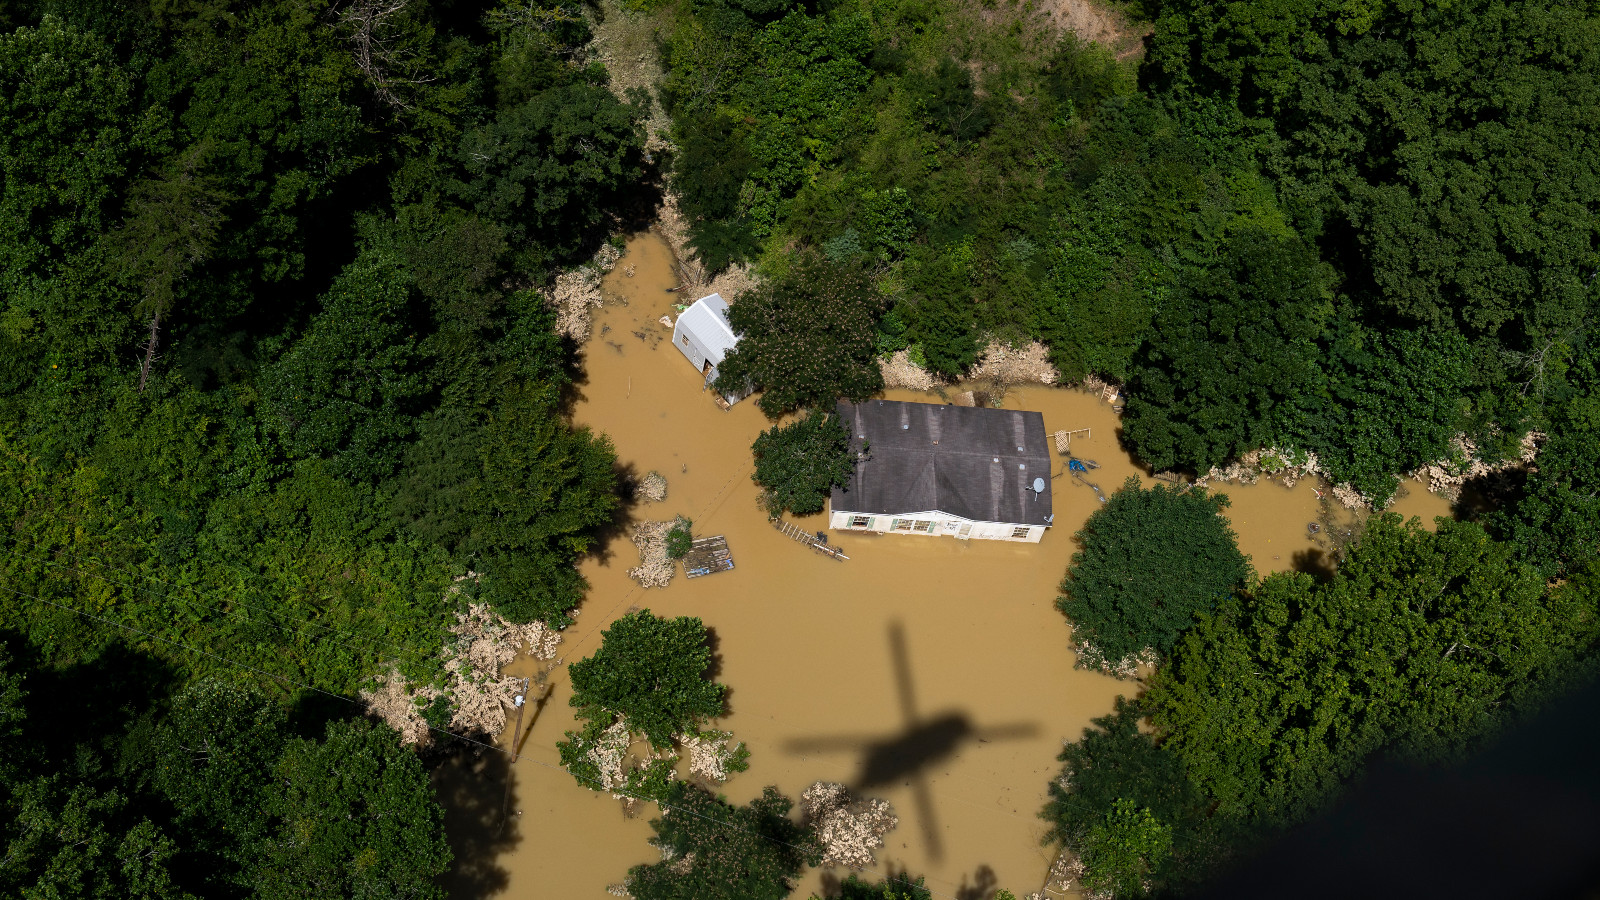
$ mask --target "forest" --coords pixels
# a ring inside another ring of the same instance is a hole
[[[1417,467],[1537,458],[1474,487],[1483,499],[1434,532],[1379,514],[1329,574],[1256,574],[1234,545],[1221,496],[1128,486],[1084,529],[1059,603],[1086,666],[1152,660],[1148,689],[1067,747],[1044,819],[1091,889],[1120,897],[1186,890],[1327,805],[1375,753],[1438,761],[1470,752],[1595,671],[1600,612],[1600,8],[1579,1],[1139,0],[1109,8],[1126,34],[1097,44],[1061,28],[1037,0],[648,0],[569,6],[532,0],[0,0],[0,642],[4,892],[27,896],[435,896],[449,857],[423,759],[364,717],[358,691],[390,667],[418,686],[445,680],[438,653],[465,605],[482,602],[509,621],[568,626],[587,589],[574,563],[613,536],[631,501],[631,477],[605,436],[571,424],[579,345],[558,331],[550,284],[651,223],[665,196],[684,211],[694,260],[712,272],[748,266],[760,283],[731,306],[743,339],[722,377],[757,386],[767,416],[812,412],[763,436],[754,450],[770,508],[809,512],[840,476],[832,402],[881,390],[880,359],[899,354],[939,377],[958,379],[994,344],[1042,343],[1067,383],[1093,375],[1124,389],[1123,443],[1152,470],[1199,474],[1257,449],[1318,469],[1379,510]],[[688,896],[760,876],[744,896],[786,896],[806,856],[772,848],[804,842],[781,795],[736,808],[698,787],[663,787],[658,843],[712,848],[695,811],[745,822],[752,875],[639,870],[636,896]],[[654,90],[616,90],[592,31],[607,14],[657,22],[664,79]],[[708,689],[677,726],[699,726],[721,694]],[[845,896],[919,894],[851,879]],[[336,780],[331,759],[360,761]]]

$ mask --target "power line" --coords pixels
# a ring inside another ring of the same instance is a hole
[[[276,674],[182,642],[158,636],[149,632],[28,593],[0,585],[0,590],[35,601],[172,646],[177,647],[345,702],[366,711],[366,706],[358,701]],[[536,759],[528,759],[534,764],[549,770],[568,774],[578,780],[592,784],[595,790],[617,794],[643,802],[653,802],[663,809],[681,813],[791,849],[804,854],[807,848],[785,841],[663,801],[631,794],[624,790],[606,787],[599,781],[581,776],[562,767],[550,765]],[[439,728],[424,721],[423,725],[432,731],[509,756],[511,752],[499,747]],[[961,900],[957,895],[935,891],[924,884],[921,888],[931,894]],[[886,876],[886,881],[897,881],[909,887],[917,885],[908,879]],[[845,864],[846,868],[866,875],[868,870],[861,866]],[[91,573],[86,573],[93,577],[104,577]]]
[[[746,466],[728,480],[697,513],[696,518],[703,518],[708,510],[719,501],[730,486],[749,471],[750,467]],[[623,596],[602,618],[602,622],[611,619],[619,608],[641,588],[636,582]],[[581,650],[599,630],[585,635],[569,648],[566,655],[572,654]]]

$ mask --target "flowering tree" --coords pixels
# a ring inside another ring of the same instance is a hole
[[[763,391],[758,405],[771,418],[808,406],[828,408],[840,397],[862,401],[884,386],[876,358],[877,322],[886,305],[863,271],[831,262],[820,256],[802,257],[789,272],[739,296],[728,312],[732,326],[740,336],[738,344],[720,366],[716,389],[732,393],[752,384]]]

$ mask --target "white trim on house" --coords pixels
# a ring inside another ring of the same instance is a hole
[[[1039,543],[1049,526],[979,521],[953,515],[936,510],[892,515],[867,513],[834,509],[829,501],[829,527],[833,530],[882,533],[915,534],[930,536],[951,536],[956,538]]]

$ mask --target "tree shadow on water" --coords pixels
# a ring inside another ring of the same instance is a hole
[[[969,883],[967,875],[963,874],[961,886],[956,891],[957,900],[991,900],[998,888],[999,882],[997,875],[989,865],[980,865]]]
[[[432,772],[432,781],[437,799],[444,809],[445,832],[454,858],[449,870],[440,877],[439,883],[451,900],[473,900],[498,894],[509,885],[509,874],[499,863],[500,857],[513,851],[522,840],[518,832],[516,786],[509,758],[503,753],[466,751],[453,754]]]
[[[1292,553],[1291,562],[1293,570],[1311,575],[1319,581],[1326,581],[1332,579],[1335,569],[1335,561],[1325,550],[1318,548]]]
[[[603,566],[609,566],[619,554],[619,548],[632,549],[630,534],[633,527],[642,521],[636,512],[641,502],[639,487],[643,478],[632,463],[618,460],[613,466],[618,506],[610,522],[596,528],[593,533],[594,543],[586,555],[594,558]]]

